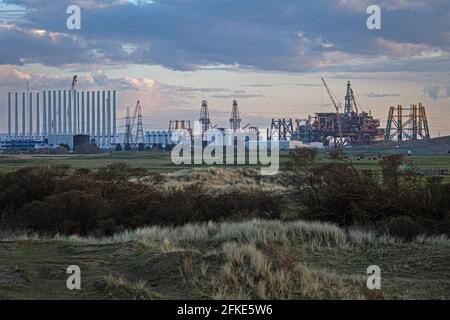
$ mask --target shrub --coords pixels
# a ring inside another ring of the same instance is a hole
[[[385,229],[390,235],[406,239],[407,240],[411,240],[424,233],[424,228],[420,224],[416,222],[411,218],[407,216],[401,216],[397,217],[392,217],[384,221],[381,221],[381,227]]]
[[[0,216],[12,228],[50,234],[107,235],[124,230],[156,225],[165,226],[176,226],[188,223],[242,219],[248,219],[256,217],[267,218],[279,218],[284,208],[280,203],[280,196],[259,190],[251,191],[234,191],[211,193],[200,183],[192,183],[172,189],[161,188],[164,178],[158,174],[148,174],[146,170],[133,168],[123,163],[115,163],[100,169],[96,172],[85,169],[78,169],[70,174],[67,167],[37,168],[22,169],[12,173],[0,175]]]
[[[421,232],[435,233],[440,231],[450,235],[450,229],[445,219],[446,215],[450,210],[450,184],[444,184],[440,178],[427,178],[419,176],[412,171],[405,173],[400,172],[399,168],[403,161],[403,156],[391,156],[383,158],[379,163],[382,173],[382,178],[375,172],[371,170],[357,170],[353,165],[352,161],[339,150],[331,152],[332,162],[324,165],[315,165],[305,171],[295,171],[288,173],[289,182],[296,191],[297,208],[301,208],[300,218],[333,222],[343,226],[351,226],[355,225],[370,227],[377,226],[383,231],[389,230],[393,234],[405,237],[411,237]],[[402,230],[401,222],[406,222]]]
[[[120,230],[110,217],[112,209],[107,202],[97,196],[78,191],[70,191],[57,195],[53,195],[42,201],[35,201],[27,204],[17,212],[16,223],[16,227],[25,230],[31,230],[42,233],[56,234],[57,233],[66,234],[89,235],[87,234],[100,235],[108,235]]]

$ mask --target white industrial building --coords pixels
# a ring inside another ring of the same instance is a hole
[[[56,135],[89,135],[92,142],[103,148],[108,148],[117,142],[117,96],[116,91],[93,91],[55,90],[50,91],[23,93],[8,93],[8,139],[13,140],[43,140]],[[21,121],[21,127],[18,126]]]

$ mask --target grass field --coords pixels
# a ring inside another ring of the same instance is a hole
[[[69,165],[74,168],[83,168],[96,169],[111,163],[121,162],[125,162],[134,167],[145,168],[157,172],[170,172],[193,167],[191,166],[176,166],[171,163],[170,152],[157,151],[136,153],[116,153],[93,155],[0,155],[0,171],[9,171],[28,166],[40,166],[64,164]],[[412,163],[416,168],[441,168],[450,169],[450,155],[418,155],[407,157],[407,161]],[[362,170],[367,169],[378,170],[379,157],[369,156],[361,156],[357,154],[350,154],[350,158],[358,169]],[[280,153],[280,164],[286,163],[289,159],[289,155],[285,152]],[[325,153],[321,153],[318,158],[319,163],[325,163],[330,161]]]
[[[13,236],[3,235],[0,244],[0,299],[222,299],[377,299],[450,299],[450,255],[450,242],[447,238],[421,239],[406,243],[393,239],[355,230],[348,232],[332,225],[300,222],[268,222],[255,220],[250,222],[213,224],[199,226],[189,225],[173,229],[146,228],[104,239],[70,238],[40,239],[28,236]],[[382,290],[368,291],[366,287],[366,268],[371,265],[378,265],[382,271]],[[81,268],[82,290],[69,291],[66,286],[66,268],[71,265],[77,265]]]

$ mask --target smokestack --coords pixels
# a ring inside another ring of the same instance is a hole
[[[43,120],[43,136],[46,137],[48,136],[47,123],[47,108],[46,97],[46,93],[47,92],[43,91],[43,95],[42,96],[43,100],[43,104],[42,108],[43,114],[42,118]]]
[[[15,96],[15,137],[17,140],[19,133],[19,123],[18,116],[19,111],[18,104],[18,94],[16,91]]]
[[[63,133],[66,134],[67,134],[67,92],[65,89],[63,92]]]
[[[56,134],[57,132],[57,104],[56,95],[56,91],[53,91],[53,120],[52,125],[53,131],[52,129],[53,134]]]
[[[101,140],[103,141],[101,143],[102,147],[105,143],[106,129],[106,116],[105,95],[105,91],[102,91],[102,136]]]
[[[75,134],[77,133],[77,94],[76,90],[71,91],[73,92],[73,129],[72,133]]]
[[[89,136],[90,134],[90,93],[89,91],[85,94],[87,95],[86,98],[86,132]]]
[[[11,139],[11,92],[8,92],[8,138]]]
[[[47,127],[48,135],[49,137],[52,133],[52,118],[51,114],[52,110],[51,107],[52,103],[51,98],[51,91],[48,91],[47,94],[48,98],[47,105]]]
[[[85,91],[81,92],[81,133],[85,134],[85,92],[83,92]]]
[[[76,98],[77,102],[76,104],[77,108],[77,117],[76,115],[77,121],[77,129],[75,133],[81,133],[81,129],[80,106],[80,94],[77,90]]]
[[[26,135],[26,94],[24,93],[22,93],[22,139],[25,139]]]
[[[68,109],[67,113],[68,121],[68,133],[71,134],[73,133],[73,128],[72,111],[72,90],[71,90],[69,91],[68,92]]]
[[[100,124],[101,111],[100,113],[101,108],[100,103],[100,91],[97,91],[97,137],[96,141],[98,146],[100,146],[101,145],[100,138],[101,122]]]
[[[117,130],[117,125],[116,120],[117,116],[116,95],[116,91],[113,91],[113,141],[114,145],[116,142]]]
[[[38,91],[36,94],[36,137],[39,138],[41,134],[40,129],[40,94]]]
[[[32,99],[32,93],[29,93],[29,139],[31,139],[33,135],[33,119],[32,104],[33,106]]]
[[[111,144],[111,91],[108,91],[107,96],[108,96],[107,101],[107,143],[109,147]]]
[[[81,133],[81,126],[80,109],[80,92],[77,92],[77,98],[76,96],[77,102],[77,132],[76,132],[77,134]]]
[[[91,119],[92,123],[91,127],[91,131],[90,133],[92,138],[95,138],[95,93],[93,90],[92,95],[92,108],[91,106],[92,111],[92,115]]]
[[[58,90],[58,134],[61,134],[62,132],[62,115],[61,96],[61,90]]]

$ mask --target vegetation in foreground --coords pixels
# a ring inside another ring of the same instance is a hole
[[[213,298],[236,299],[344,299],[449,298],[449,239],[450,187],[439,179],[420,176],[398,156],[386,157],[379,162],[379,170],[358,170],[351,159],[339,152],[332,153],[326,163],[320,162],[315,151],[304,149],[293,153],[279,176],[268,178],[259,177],[255,169],[193,169],[166,174],[153,173],[141,168],[132,168],[124,163],[117,163],[95,170],[80,168],[73,170],[68,166],[30,167],[0,174],[0,207],[2,240],[0,244],[0,298],[87,298],[110,299]],[[83,290],[71,292],[65,288],[66,267],[74,263],[83,269]],[[383,290],[374,292],[365,290],[367,266],[375,264],[382,268]]]
[[[400,156],[388,156],[379,161],[380,172],[369,170],[358,170],[350,159],[338,151],[330,154],[330,160],[325,165],[317,161],[317,152],[312,149],[299,149],[291,154],[291,161],[286,163],[282,173],[274,177],[261,177],[257,170],[248,168],[228,169],[207,168],[166,174],[152,173],[145,169],[129,167],[126,163],[115,163],[94,171],[84,168],[73,170],[68,166],[29,167],[6,173],[0,173],[0,203],[1,229],[24,230],[52,235],[56,234],[88,236],[103,236],[147,226],[178,226],[188,223],[239,221],[252,219],[315,220],[335,223],[343,227],[357,226],[408,239],[422,235],[450,234],[450,184],[443,183],[442,179],[419,176]]]
[[[148,227],[103,238],[61,237],[43,238],[37,235],[23,234],[3,234],[0,244],[0,299],[227,299],[450,299],[450,279],[448,274],[450,241],[445,237],[418,237],[410,242],[355,229],[346,230],[330,224],[297,221],[291,222],[253,220],[239,223],[231,222],[190,225],[172,228]],[[366,268],[374,264],[380,265],[382,272],[382,289],[373,291],[366,290]],[[80,266],[82,274],[82,290],[69,291],[66,287],[67,266],[76,264]]]

